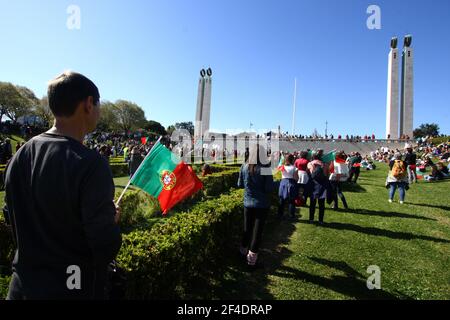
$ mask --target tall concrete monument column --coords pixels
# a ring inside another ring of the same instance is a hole
[[[196,113],[194,132],[194,140],[196,141],[202,138],[205,133],[209,131],[210,121],[211,96],[212,82],[212,71],[210,67],[205,71],[203,68],[200,72],[200,76],[198,88],[198,93]]]
[[[400,136],[403,135],[413,138],[413,107],[414,102],[413,79],[413,49],[411,48],[412,36],[407,34],[404,39],[404,44],[402,58],[402,83],[400,113]]]
[[[391,47],[388,60],[388,71],[387,94],[387,100],[386,123],[386,138],[397,139],[399,138],[399,94],[399,78],[398,59],[397,38],[395,37],[391,39]]]

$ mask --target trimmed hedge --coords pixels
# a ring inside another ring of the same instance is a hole
[[[11,280],[11,276],[7,275],[1,275],[0,273],[0,300],[2,300],[6,299],[9,288],[9,284]]]
[[[113,177],[119,177],[128,176],[129,174],[129,168],[127,163],[110,163],[110,166]]]
[[[126,298],[131,299],[160,299],[181,297],[187,293],[188,288],[187,284],[204,270],[215,263],[214,257],[222,253],[233,245],[232,238],[240,234],[242,226],[243,190],[236,190],[227,195],[223,195],[218,198],[196,204],[190,211],[179,214],[169,219],[163,224],[158,224],[148,231],[135,231],[123,236],[123,243],[117,259],[120,265],[126,272],[127,281]]]
[[[7,226],[5,222],[2,214],[0,214],[0,266],[10,266],[13,259],[15,249],[12,234],[11,228]]]

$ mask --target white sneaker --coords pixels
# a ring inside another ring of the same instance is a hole
[[[402,201],[400,201],[400,204],[404,204],[404,202]]]
[[[391,199],[388,200],[390,204],[391,203],[394,201]]]

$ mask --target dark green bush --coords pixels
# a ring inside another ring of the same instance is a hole
[[[110,167],[112,172],[113,177],[119,177],[128,176],[129,174],[129,168],[127,163],[110,163]]]
[[[179,214],[169,219],[163,224],[158,224],[148,231],[135,231],[123,236],[123,243],[117,259],[121,266],[127,271],[127,287],[126,296],[130,299],[158,299],[182,297],[188,290],[186,284],[203,270],[207,266],[213,265],[216,257],[233,244],[233,238],[240,234],[243,208],[242,190],[238,190],[227,195],[223,195],[216,199],[198,203],[190,211]]]
[[[0,266],[5,266],[10,267],[14,254],[15,248],[13,240],[11,228],[7,226],[3,218],[3,214],[0,214]]]
[[[7,275],[1,275],[0,273],[0,300],[5,300],[8,292],[10,280],[11,280],[11,276]]]

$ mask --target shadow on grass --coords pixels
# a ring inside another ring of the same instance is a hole
[[[425,204],[413,203],[407,202],[407,204],[416,206],[427,207],[440,209],[445,211],[449,211],[450,213],[450,207],[446,206],[435,205]]]
[[[219,255],[223,255],[218,267],[214,268],[214,271],[206,271],[210,274],[205,274],[190,287],[191,291],[186,298],[191,299],[211,299],[230,300],[243,299],[256,300],[260,299],[273,300],[274,298],[267,288],[269,282],[268,275],[273,273],[282,266],[284,260],[290,256],[292,252],[280,245],[288,243],[291,236],[295,230],[295,226],[292,222],[286,221],[279,221],[274,218],[272,212],[272,216],[268,218],[263,235],[263,239],[259,253],[258,261],[262,263],[262,266],[253,271],[248,269],[245,259],[240,256],[238,252],[240,235],[236,237],[229,250],[218,252]]]
[[[353,231],[369,235],[382,236],[394,239],[407,240],[423,240],[436,242],[441,243],[450,243],[450,240],[438,238],[433,237],[424,235],[418,235],[410,233],[393,231],[372,227],[363,227],[358,225],[343,223],[331,222],[333,223],[326,223],[321,227],[340,230],[344,230]],[[301,220],[300,223],[307,223],[309,222]]]
[[[354,193],[360,193],[367,192],[367,190],[359,184],[350,182],[347,182],[343,184],[343,192]]]
[[[400,293],[398,295],[394,295],[381,289],[379,290],[369,290],[367,287],[367,278],[369,275],[363,275],[346,263],[342,261],[336,261],[313,257],[307,257],[316,263],[338,270],[344,273],[346,275],[338,276],[334,275],[330,278],[311,274],[301,270],[285,266],[281,266],[275,275],[281,277],[290,278],[302,281],[306,281],[319,286],[350,297],[363,300],[374,299],[411,299],[411,298]]]
[[[373,216],[386,217],[404,218],[411,219],[426,220],[437,221],[436,219],[425,217],[408,214],[403,213],[391,212],[381,211],[377,211],[365,209],[338,209],[337,211],[339,212],[356,214]]]

